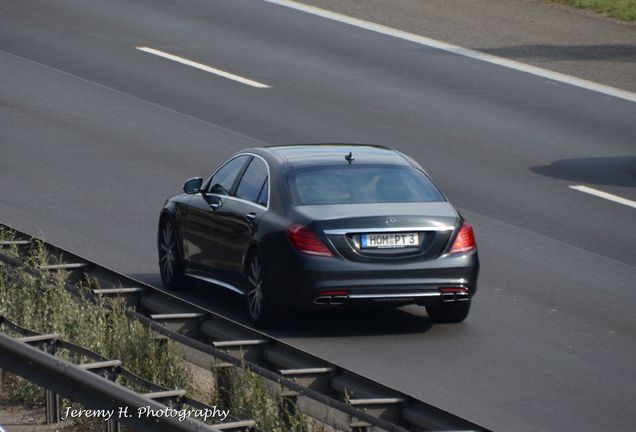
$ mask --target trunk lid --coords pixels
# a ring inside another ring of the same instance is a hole
[[[435,202],[431,203],[350,204],[299,206],[298,210],[314,221],[308,226],[325,239],[346,259],[361,262],[388,262],[396,260],[431,259],[437,258],[446,248],[453,233],[458,227],[460,218],[453,206],[446,202]]]

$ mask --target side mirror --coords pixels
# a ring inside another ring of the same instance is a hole
[[[184,183],[183,189],[186,194],[195,194],[200,192],[203,181],[204,180],[200,177],[196,177],[188,180]]]

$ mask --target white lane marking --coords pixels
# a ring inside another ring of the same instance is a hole
[[[636,93],[623,90],[557,72],[492,55],[429,38],[349,16],[288,0],[262,0],[264,1],[304,12],[350,25],[412,42],[460,55],[538,76],[622,99],[632,102],[636,102]]]
[[[165,52],[155,49],[147,47],[136,47],[136,49],[161,57],[186,65],[238,82],[247,85],[258,88],[271,88],[271,86],[236,75],[228,72],[199,63]]]
[[[636,208],[636,201],[634,201],[615,195],[582,185],[571,185],[570,188],[575,190],[589,194],[612,201],[618,203],[634,208]]]

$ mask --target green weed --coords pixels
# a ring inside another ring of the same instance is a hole
[[[0,263],[0,312],[19,326],[41,333],[59,333],[62,339],[77,344],[108,358],[121,360],[125,368],[139,376],[167,388],[189,388],[192,380],[189,370],[185,365],[178,345],[171,341],[157,341],[152,330],[126,316],[127,308],[123,301],[114,300],[107,308],[103,300],[98,298],[95,303],[88,299],[71,294],[64,286],[66,276],[63,272],[53,273],[39,271],[34,274]],[[11,388],[12,397],[33,404],[41,402],[42,390],[24,380],[13,380]],[[36,244],[20,259],[35,269],[52,259],[46,255],[42,244]],[[0,253],[18,258],[17,248],[3,248]],[[95,282],[80,283],[81,291],[95,286]],[[1,238],[7,238],[7,233],[0,233]]]
[[[598,12],[603,13],[616,18],[628,21],[636,20],[636,0],[550,0],[556,3],[567,4],[579,8],[589,9]]]

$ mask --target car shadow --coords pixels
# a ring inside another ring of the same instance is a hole
[[[538,44],[530,44],[528,45],[522,45],[508,46],[493,48],[476,48],[478,51],[502,57],[511,58],[536,59],[564,61],[593,61],[606,60],[630,63],[636,61],[636,44],[609,44],[587,45],[560,45]]]
[[[242,297],[223,288],[201,282],[191,281],[186,285],[174,291],[168,290],[163,286],[159,273],[146,273],[144,274],[129,274],[128,276],[141,282],[148,284],[185,300],[193,303],[246,325],[249,325],[248,318],[244,310],[244,301]]]
[[[383,308],[323,311],[305,311],[292,313],[284,321],[265,330],[265,332],[280,338],[334,337],[413,334],[424,333],[431,329],[433,324],[424,312],[424,308],[411,306],[395,309]],[[199,305],[240,323],[252,327],[244,307],[244,298],[222,288],[207,284],[195,282],[179,290],[169,292],[183,299]],[[132,278],[164,290],[158,273],[147,273],[145,274],[128,274]]]
[[[163,289],[163,287],[160,274],[158,272],[156,273],[130,274],[126,275],[129,277],[152,286],[159,287]]]
[[[548,177],[569,181],[575,183],[582,183],[599,185],[629,187],[636,187],[636,156],[617,156],[613,157],[595,157],[557,160],[548,165],[531,167],[529,171]]]
[[[289,321],[270,330],[276,337],[293,338],[370,336],[416,334],[425,333],[431,329],[433,324],[423,311],[412,312],[412,307],[407,308],[386,309],[355,309],[351,310],[298,312],[291,315]]]

